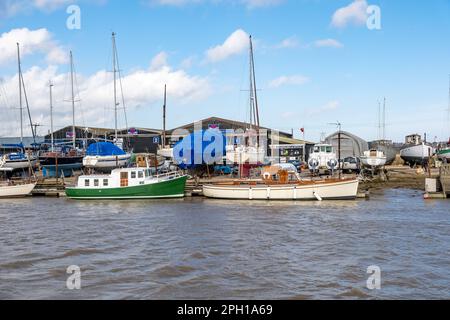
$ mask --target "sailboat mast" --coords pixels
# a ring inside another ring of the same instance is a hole
[[[383,108],[382,123],[382,140],[385,141],[386,139],[386,98],[384,98]]]
[[[116,47],[115,38],[115,34],[113,31],[112,36],[113,56],[113,66],[114,86],[114,103],[115,123],[115,142],[117,142],[118,138],[118,132],[117,113],[117,105],[118,107],[117,98],[117,85],[116,80],[117,82],[117,77],[116,72],[117,74],[116,65]]]
[[[251,69],[252,85],[254,104],[254,109],[255,123],[258,129],[259,129],[260,125],[259,110],[257,94],[256,76],[255,71],[254,56],[253,49],[252,36],[250,36],[250,45],[251,65]]]
[[[450,74],[449,77],[449,94],[448,109],[448,113],[447,117],[448,123],[448,130],[449,138],[448,142],[450,145]]]
[[[53,85],[51,81],[49,83],[50,101],[50,113],[51,131],[51,151],[54,152],[54,137],[53,120],[53,104],[52,91]]]
[[[164,92],[164,97],[163,114],[163,136],[162,147],[165,148],[166,144],[166,112],[167,94],[167,85],[165,85]]]
[[[22,75],[21,66],[20,51],[20,47],[19,43],[17,43],[17,47],[18,65],[18,69],[19,89],[19,101],[20,121],[20,140],[22,144],[23,142],[23,112],[22,93],[22,82],[21,73]]]
[[[76,137],[75,118],[75,103],[74,84],[74,73],[73,54],[71,50],[70,52],[70,56],[71,74],[71,91],[72,111],[72,141],[73,147],[75,150],[76,146]]]

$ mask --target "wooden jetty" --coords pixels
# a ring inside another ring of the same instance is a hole
[[[443,193],[447,196],[449,196],[450,194],[450,164],[443,164],[440,169],[440,182],[442,189]]]

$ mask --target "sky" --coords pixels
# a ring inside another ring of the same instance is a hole
[[[300,128],[305,128],[305,139],[317,142],[322,135],[335,132],[338,121],[344,129],[369,141],[380,138],[378,115],[379,105],[386,99],[386,138],[400,142],[410,133],[427,134],[429,140],[447,140],[450,134],[449,103],[450,59],[450,0],[413,1],[397,0],[140,0],[133,1],[107,0],[0,0],[0,136],[17,136],[19,132],[19,104],[16,42],[20,43],[23,76],[33,123],[39,124],[38,134],[47,134],[50,129],[49,80],[53,85],[54,113],[54,129],[72,124],[69,51],[73,51],[76,79],[76,124],[82,126],[114,127],[113,76],[111,34],[115,31],[122,83],[119,87],[119,127],[125,127],[124,104],[129,127],[162,128],[162,110],[164,83],[168,86],[167,127],[171,128],[212,116],[242,121],[248,120],[249,54],[249,35],[253,36],[261,125],[287,132],[293,130],[296,137],[302,137]],[[32,135],[28,120],[25,125],[25,135]]]

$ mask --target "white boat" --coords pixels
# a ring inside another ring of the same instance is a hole
[[[260,147],[242,146],[236,146],[238,147],[230,146],[226,146],[226,157],[228,162],[235,164],[243,164],[247,163],[252,164],[264,163],[266,155],[265,149]]]
[[[24,197],[29,195],[35,187],[36,183],[24,184],[20,184],[16,185],[8,183],[4,184],[0,183],[0,198],[7,198]]]
[[[294,184],[277,185],[255,184],[247,183],[228,185],[223,184],[207,185],[203,186],[203,195],[209,198],[228,199],[253,200],[334,200],[355,199],[357,195],[359,181],[355,179],[349,180],[337,180],[329,181],[325,180],[315,181],[301,182]]]
[[[259,181],[235,181],[228,183],[204,185],[203,190],[203,195],[209,198],[226,199],[249,200],[335,200],[356,199],[360,180],[354,179],[331,179],[309,180],[302,180],[294,168],[279,166],[271,166],[263,169],[263,179]]]
[[[308,164],[310,170],[315,171],[323,169],[328,170],[333,170],[337,168],[338,164],[336,154],[332,145],[328,144],[318,144],[314,146],[314,147],[309,157]]]
[[[415,164],[421,165],[426,161],[428,161],[429,157],[433,155],[434,151],[432,147],[423,143],[422,144],[416,145],[408,146],[401,150],[400,153],[401,158],[405,161],[405,163],[410,165],[411,166],[417,165]]]
[[[381,151],[373,149],[369,151],[365,151],[363,156],[360,157],[361,162],[363,166],[367,167],[376,168],[384,166],[386,164],[387,158],[383,151]]]
[[[35,156],[27,155],[26,155],[22,153],[10,153],[12,154],[7,154],[0,157],[0,168],[9,168],[15,170],[26,169],[30,167],[30,164],[33,168],[36,167],[37,162],[37,158]]]
[[[162,148],[157,151],[157,153],[158,155],[163,157],[167,159],[173,159],[173,148]]]
[[[131,159],[131,154],[125,154],[121,155],[113,156],[115,155],[107,156],[100,156],[102,155],[94,156],[87,156],[83,158],[83,166],[87,168],[99,170],[99,171],[108,170],[115,168],[126,167],[129,163]]]

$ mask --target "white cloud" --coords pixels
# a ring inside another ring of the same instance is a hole
[[[284,2],[284,0],[242,0],[242,1],[247,7],[251,9],[255,8],[266,7],[275,6],[280,4]]]
[[[211,94],[211,87],[207,78],[189,75],[184,70],[173,70],[169,65],[161,65],[157,70],[147,69],[136,70],[122,77],[122,81],[126,105],[128,112],[139,112],[138,109],[149,106],[161,100],[164,84],[167,84],[168,95],[171,96],[174,105],[184,105],[205,99]],[[71,104],[63,101],[70,99],[69,73],[60,73],[57,66],[50,66],[46,68],[34,67],[24,71],[24,78],[31,110],[33,122],[47,126],[41,129],[41,133],[46,133],[50,125],[49,111],[48,82],[50,78],[54,84],[53,93],[54,93],[55,127],[63,127],[71,123]],[[112,126],[113,108],[112,94],[113,86],[112,73],[106,70],[101,70],[93,74],[86,76],[77,73],[78,92],[77,97],[82,102],[77,104],[76,121],[77,125],[102,126]],[[17,109],[18,91],[17,84],[19,78],[15,75],[4,80],[0,87],[5,89],[0,102],[0,110],[4,110],[8,107],[10,111],[4,125],[0,126],[0,135],[19,135]],[[5,100],[10,103],[5,107]],[[123,120],[120,125],[124,126]]]
[[[333,15],[331,24],[335,27],[340,28],[346,27],[348,24],[361,25],[366,24],[367,18],[367,12],[368,4],[366,0],[354,0],[352,3],[345,7],[338,9]]]
[[[31,55],[36,53],[45,54],[47,61],[51,64],[61,64],[67,62],[67,53],[65,53],[62,47],[57,44],[52,35],[47,29],[30,30],[26,28],[14,29],[0,35],[0,65],[8,63],[15,60],[17,56],[17,43],[20,43],[21,52],[22,56]]]
[[[334,39],[323,39],[315,41],[314,45],[317,47],[327,47],[338,48],[342,48],[343,46],[343,44],[338,41]]]
[[[224,43],[215,47],[209,49],[206,53],[206,57],[207,61],[213,63],[221,61],[226,59],[234,55],[240,54],[249,48],[249,36],[246,32],[241,29],[239,29],[234,32],[226,39]]]
[[[281,49],[288,48],[294,48],[299,46],[300,44],[298,39],[294,36],[293,36],[283,40],[282,42],[275,46],[275,48]]]
[[[152,59],[150,69],[151,70],[153,71],[158,70],[166,66],[167,66],[168,62],[167,61],[168,57],[167,53],[163,51],[158,54]]]
[[[337,100],[332,100],[321,106],[317,108],[311,108],[308,113],[309,116],[320,114],[338,109],[340,106],[340,102]]]
[[[177,6],[179,7],[189,5],[206,3],[217,4],[221,3],[228,4],[241,4],[245,6],[249,9],[253,9],[267,7],[275,6],[283,3],[286,0],[147,0],[146,2],[151,5],[170,6]]]
[[[293,75],[291,76],[281,76],[273,80],[269,83],[269,87],[274,88],[278,88],[287,85],[302,85],[307,83],[311,80],[309,78],[301,75]]]
[[[77,2],[77,0],[0,0],[0,17],[11,17],[16,15],[20,13],[27,13],[35,9],[42,11],[50,12],[60,8]]]

